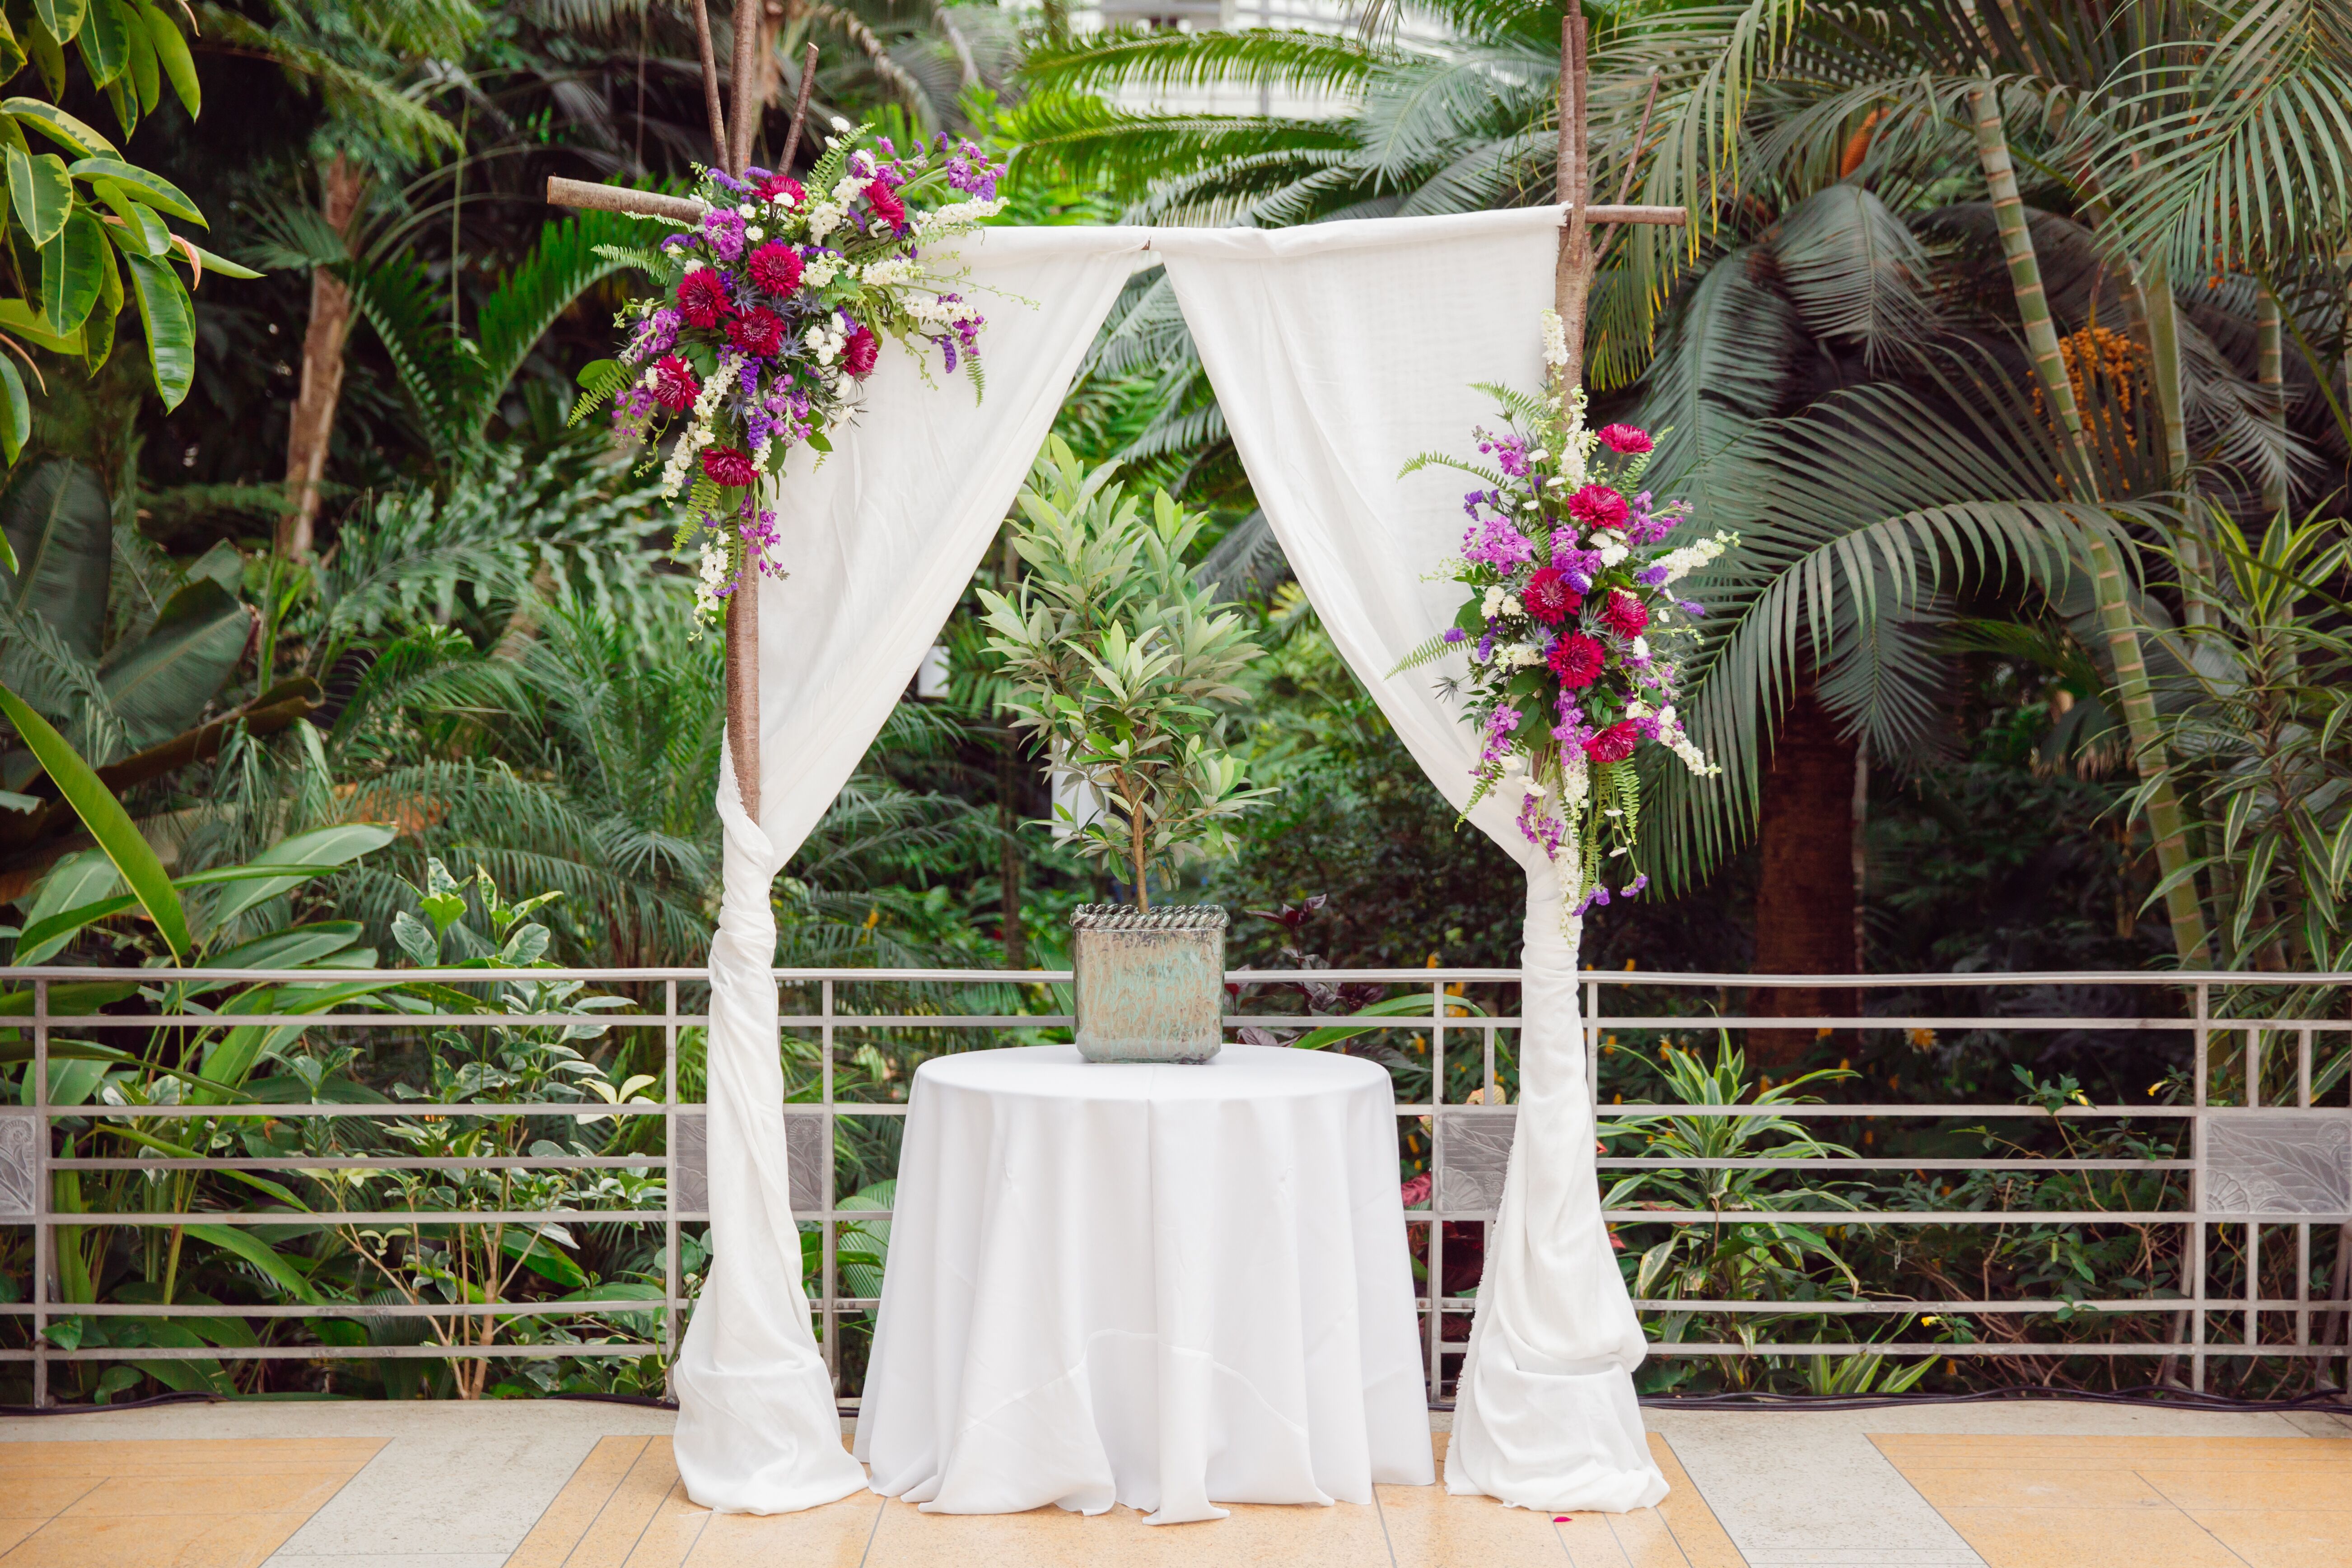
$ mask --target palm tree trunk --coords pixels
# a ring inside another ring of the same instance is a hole
[[[1808,682],[1782,718],[1760,793],[1759,827],[1761,869],[1756,902],[1754,973],[1833,975],[1856,971],[1856,924],[1854,825],[1858,747],[1841,731]],[[1856,994],[1841,986],[1758,989],[1748,1004],[1753,1014],[1780,1016],[1851,1013]],[[1800,1062],[1817,1041],[1814,1028],[1749,1030],[1748,1058],[1759,1068],[1786,1069]]]
[[[320,490],[344,374],[345,350],[352,317],[352,297],[349,286],[329,268],[312,268],[310,315],[303,346],[299,395],[289,420],[287,485],[293,510],[280,520],[277,534],[278,553],[289,560],[305,560],[310,553],[320,500]],[[338,235],[348,239],[364,184],[364,174],[338,152],[322,174],[322,214]]]
[[[2008,146],[1996,89],[1990,80],[1970,91],[1980,165],[1985,174],[2028,347],[2047,400],[2075,454],[2086,484],[2094,475],[2079,409],[2055,331]],[[2151,687],[2129,599],[2125,568],[2107,537],[2084,531],[2100,617],[2106,636],[2137,770],[2142,779],[2153,779],[2164,767],[2165,757]],[[2188,865],[2188,844],[2179,797],[2168,782],[2158,779],[2147,807],[2161,875],[2173,881],[2165,899],[2179,956],[2190,968],[2209,963],[2206,922],[2194,879],[2181,874]]]

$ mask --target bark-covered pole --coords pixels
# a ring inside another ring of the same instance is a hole
[[[1591,201],[1591,157],[1590,142],[1589,66],[1585,23],[1580,12],[1572,10],[1563,18],[1555,200],[1570,209],[1561,227],[1555,277],[1555,310],[1560,320],[1568,359],[1558,374],[1558,391],[1563,397],[1581,383],[1584,335],[1591,284],[1609,246],[1594,244],[1594,226],[1628,223],[1681,225],[1687,219],[1682,207],[1626,205],[1641,161],[1659,89],[1659,79],[1653,74],[1639,129],[1626,153],[1626,167],[1615,204],[1596,205]]]
[[[759,654],[759,567],[747,537],[743,543],[734,589],[728,598],[724,685],[727,728],[731,761],[744,812],[754,822],[759,821],[761,795]],[[740,179],[749,161],[759,118],[753,53],[757,42],[759,0],[736,0],[734,11],[733,94],[733,141],[726,146],[727,173]],[[760,495],[755,483],[748,504],[756,510]]]

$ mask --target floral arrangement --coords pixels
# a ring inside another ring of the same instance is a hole
[[[1685,503],[1658,504],[1637,486],[1654,446],[1646,432],[1621,424],[1586,430],[1583,390],[1556,385],[1565,354],[1559,317],[1547,310],[1543,328],[1556,390],[1545,400],[1486,385],[1507,412],[1507,429],[1475,432],[1483,462],[1424,453],[1405,468],[1454,467],[1483,481],[1464,501],[1470,521],[1459,553],[1435,574],[1468,590],[1453,626],[1410,653],[1397,669],[1433,662],[1460,648],[1468,654],[1468,675],[1453,684],[1481,742],[1468,809],[1496,790],[1517,793],[1519,829],[1564,869],[1572,917],[1615,897],[1639,893],[1649,880],[1633,862],[1641,807],[1634,755],[1645,742],[1665,747],[1700,777],[1719,773],[1684,731],[1675,712],[1678,668],[1666,650],[1675,637],[1694,635],[1704,606],[1674,592],[1674,584],[1738,542],[1725,532],[1666,549],[1667,538],[1688,519]]]
[[[669,235],[650,249],[598,247],[648,271],[661,290],[625,308],[616,321],[626,335],[619,355],[584,369],[573,422],[609,398],[616,433],[647,444],[646,470],[658,462],[666,498],[687,494],[688,517],[676,542],[682,552],[699,545],[698,628],[756,571],[781,575],[773,511],[758,506],[759,481],[778,472],[796,445],[830,452],[826,432],[858,411],[861,383],[877,368],[884,339],[895,339],[922,356],[936,347],[949,374],[962,365],[978,389],[981,314],[923,263],[922,248],[971,229],[1002,209],[995,184],[1003,172],[971,141],[898,153],[888,139],[837,118],[805,185],[788,174],[752,168],[740,179],[705,168],[697,193],[709,206],[697,228]],[[674,426],[677,433],[665,458],[660,444]]]

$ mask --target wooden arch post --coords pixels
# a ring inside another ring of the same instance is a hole
[[[1559,134],[1556,166],[1556,201],[1570,210],[1560,232],[1555,282],[1555,310],[1560,320],[1568,359],[1559,371],[1559,393],[1564,397],[1582,382],[1584,338],[1591,284],[1614,238],[1613,226],[1622,223],[1683,225],[1687,216],[1682,207],[1624,205],[1643,160],[1660,82],[1654,73],[1640,125],[1627,157],[1624,174],[1613,205],[1591,204],[1589,130],[1590,113],[1586,24],[1579,5],[1571,4],[1563,20],[1558,112]],[[1596,247],[1592,229],[1597,223],[1603,229]]]
[[[724,701],[730,757],[743,810],[757,824],[761,800],[758,567],[746,552],[728,602],[725,643]],[[756,89],[760,0],[734,0],[732,69],[735,110],[731,127],[723,108],[706,0],[691,0],[712,148],[711,165],[740,180],[750,163],[761,114]],[[703,201],[551,176],[546,197],[551,205],[662,217],[688,225],[698,224],[709,208]],[[819,50],[808,44],[793,114],[778,168],[788,172],[802,137]]]

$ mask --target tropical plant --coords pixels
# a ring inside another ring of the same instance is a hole
[[[1239,761],[1223,748],[1223,709],[1244,696],[1233,679],[1259,652],[1236,613],[1215,613],[1212,595],[1193,583],[1182,558],[1206,520],[1181,510],[1164,490],[1155,493],[1149,521],[1109,463],[1087,473],[1064,440],[1055,437],[1018,502],[1028,522],[1013,530],[1013,545],[1030,569],[1013,596],[981,589],[990,643],[1013,687],[1004,706],[1048,754],[1050,767],[1083,779],[1101,805],[1097,816],[1058,806],[1056,817],[1082,852],[1102,863],[1125,862],[1139,907],[1150,907],[1149,873],[1157,867],[1169,878],[1191,859],[1230,853],[1226,824],[1271,792],[1246,786]]]
[[[194,323],[189,294],[206,268],[243,279],[259,275],[216,257],[171,228],[167,218],[205,227],[205,217],[173,183],[128,162],[108,137],[58,106],[69,87],[66,46],[74,45],[89,88],[106,99],[127,142],[142,117],[162,106],[165,82],[192,119],[201,110],[201,92],[188,45],[171,9],[142,0],[72,0],[62,4],[14,4],[0,19],[0,79],[14,78],[30,61],[47,97],[16,96],[0,102],[0,159],[5,163],[7,228],[37,255],[37,289],[16,268],[16,288],[0,295],[0,344],[16,358],[0,353],[0,458],[12,467],[31,437],[34,404],[24,372],[44,391],[45,376],[24,344],[81,361],[93,377],[112,354],[120,312],[135,301],[142,325],[153,384],[167,410],[186,397],[194,374]],[[34,151],[40,142],[62,147],[67,156]],[[174,265],[189,268],[189,284],[181,284]]]

